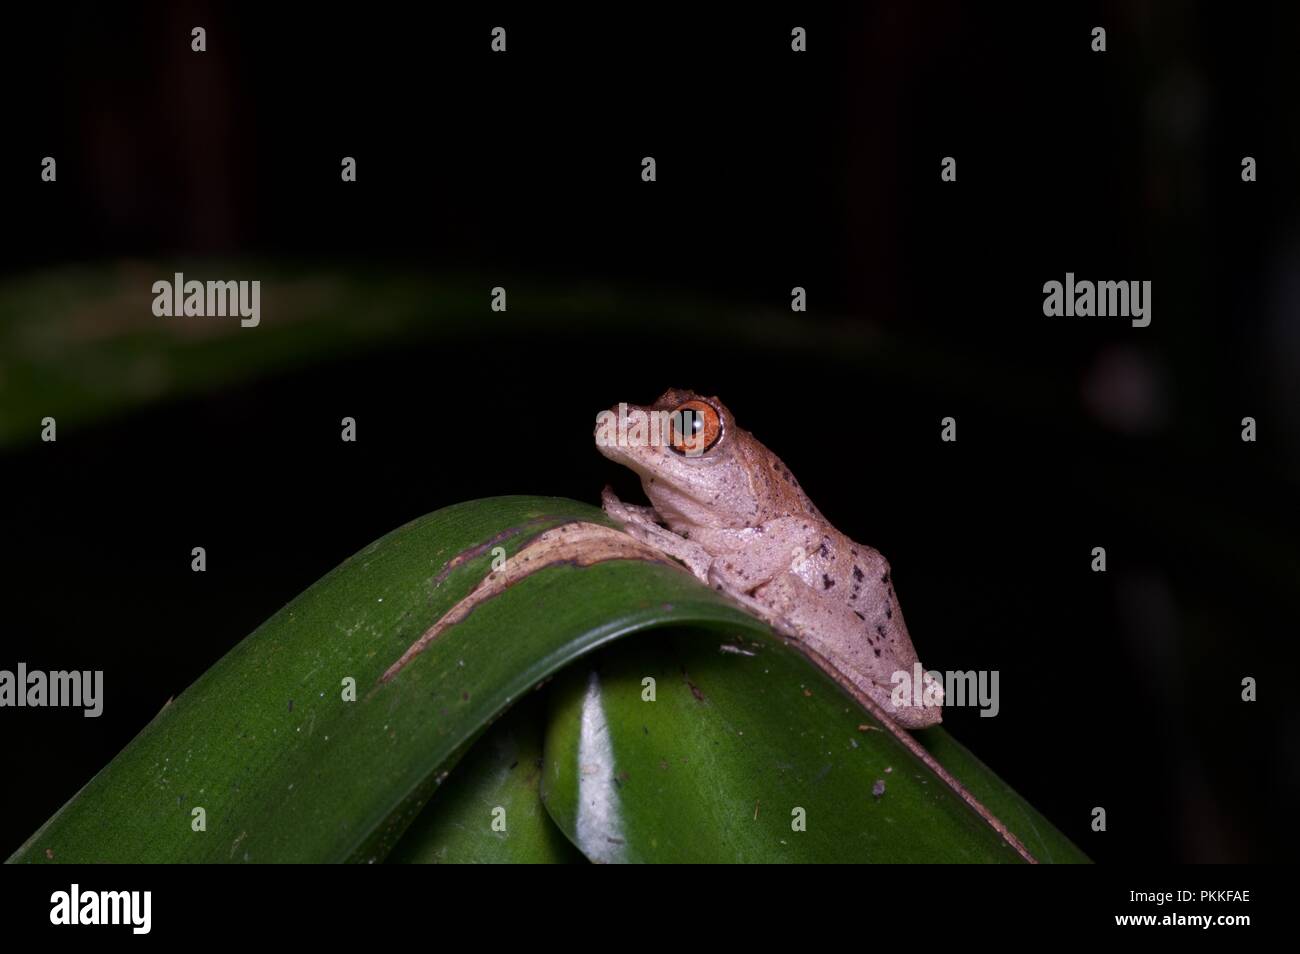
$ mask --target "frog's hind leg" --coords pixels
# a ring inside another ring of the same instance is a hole
[[[706,582],[752,614],[762,619],[785,637],[799,639],[798,631],[787,614],[782,611],[786,608],[767,599],[765,592],[775,578],[789,574],[781,565],[781,561],[768,554],[730,553],[713,559],[709,567]]]
[[[799,640],[800,636],[794,625],[788,618],[760,599],[737,590],[732,589],[716,581],[716,573],[712,573],[711,585],[733,602],[765,622],[781,635],[792,640]]]
[[[918,662],[909,640],[904,647],[890,641],[887,629],[876,628],[860,613],[841,601],[811,588],[793,572],[776,577],[756,591],[755,597],[771,606],[793,624],[799,639],[884,709],[891,718],[905,728],[923,728],[940,722],[942,718],[942,692],[932,687],[933,680],[928,673],[922,677],[927,691],[922,705],[910,704],[900,708],[893,701],[896,672],[910,673]]]

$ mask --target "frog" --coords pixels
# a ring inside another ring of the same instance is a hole
[[[782,460],[749,432],[738,426],[732,412],[717,398],[670,387],[651,406],[620,404],[597,416],[596,443],[601,455],[636,472],[650,505],[626,504],[606,485],[601,507],[625,532],[679,562],[698,579],[770,625],[775,631],[819,656],[905,730],[922,729],[942,722],[943,686],[920,665],[896,595],[891,565],[877,549],[850,539],[823,516]],[[923,681],[919,691],[897,692],[899,672]]]

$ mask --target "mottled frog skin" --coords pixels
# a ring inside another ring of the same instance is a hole
[[[922,728],[942,721],[942,689],[926,675],[923,704],[894,704],[894,673],[903,671],[912,679],[918,659],[896,598],[889,564],[876,549],[849,539],[824,518],[780,459],[748,432],[738,427],[732,414],[718,399],[672,388],[650,406],[623,406],[626,420],[648,419],[653,412],[673,422],[655,441],[629,428],[630,440],[619,441],[609,419],[620,414],[617,406],[598,420],[597,443],[600,453],[638,473],[651,507],[624,504],[607,487],[603,500],[605,511],[632,535],[683,562],[697,577],[760,616],[785,635],[806,644],[877,703],[903,728]]]

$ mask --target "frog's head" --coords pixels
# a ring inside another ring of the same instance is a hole
[[[687,390],[669,389],[652,406],[620,405],[598,414],[595,438],[601,454],[639,473],[646,496],[670,527],[741,527],[757,525],[768,514],[763,497],[767,487],[753,478],[758,471],[755,448],[768,455],[749,433],[737,427],[730,411],[715,397],[705,397]]]

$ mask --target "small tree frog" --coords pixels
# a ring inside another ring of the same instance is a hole
[[[942,721],[943,687],[922,669],[923,686],[895,704],[895,673],[906,673],[909,687],[919,663],[896,597],[889,564],[877,550],[849,539],[822,516],[780,458],[738,425],[730,411],[716,398],[671,388],[649,407],[621,405],[599,415],[595,439],[601,454],[637,472],[651,507],[625,504],[606,487],[603,509],[632,536],[681,561],[698,578],[762,618],[785,636],[808,645],[904,728],[922,728]]]

